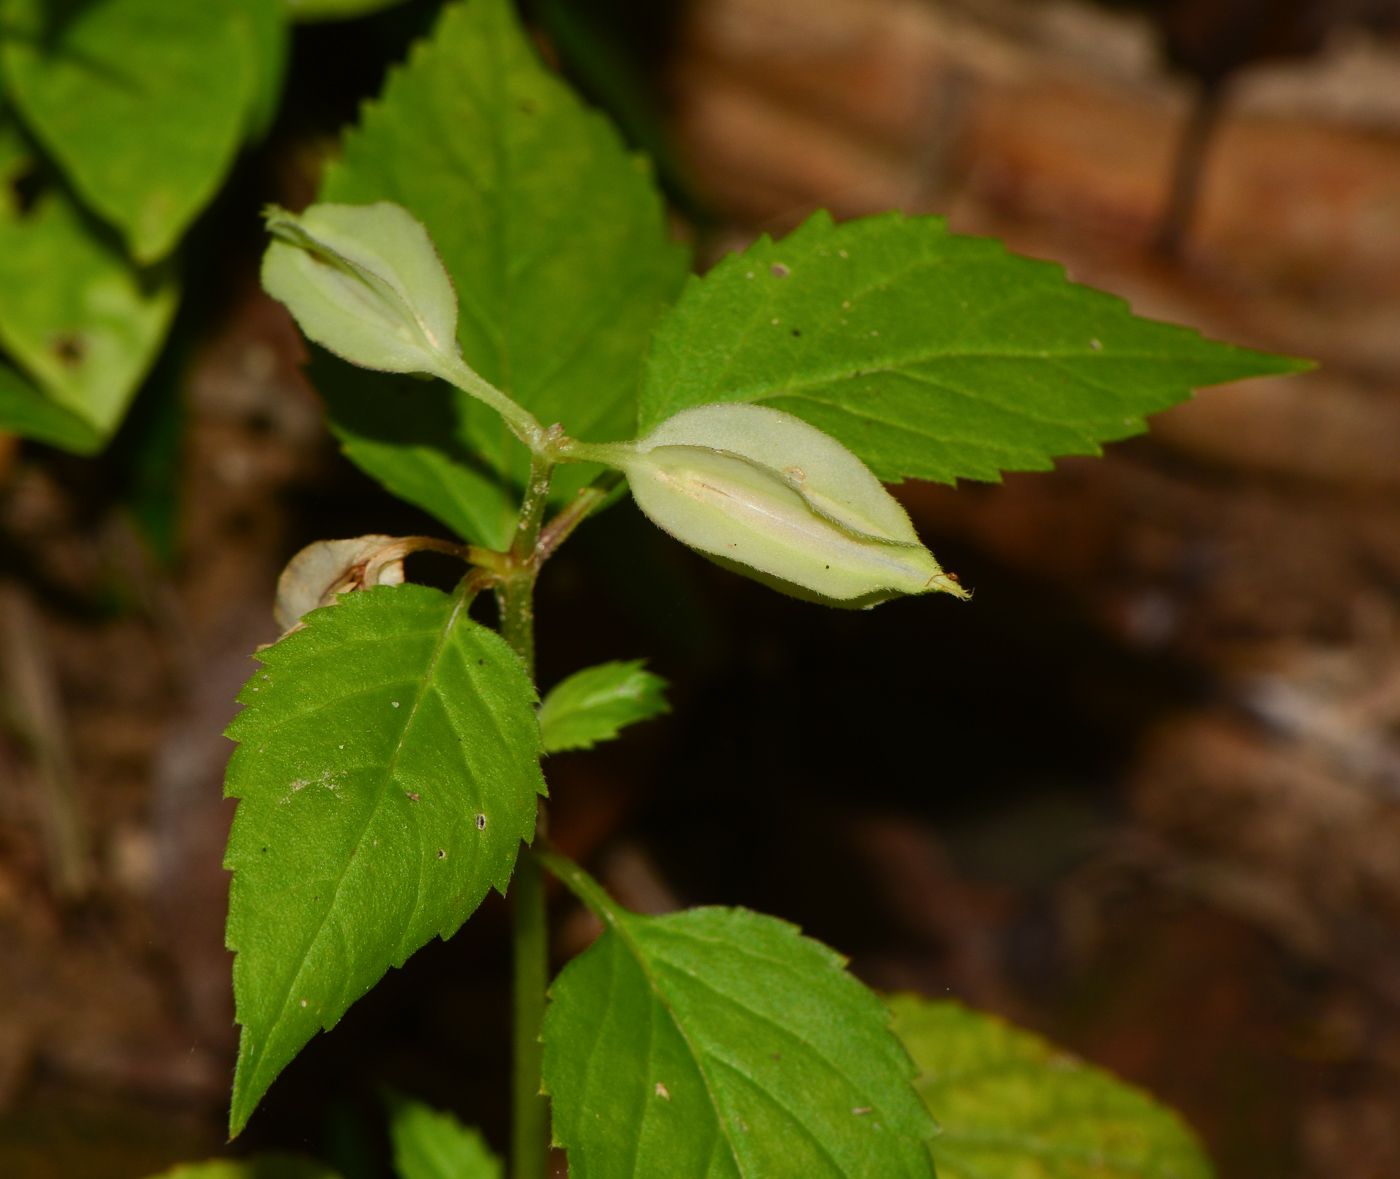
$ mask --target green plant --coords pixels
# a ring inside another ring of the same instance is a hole
[[[740,909],[702,908],[657,918],[627,912],[539,833],[543,752],[588,746],[664,709],[660,682],[633,663],[588,668],[536,700],[532,591],[543,562],[626,484],[642,510],[672,535],[721,563],[793,595],[848,608],[931,591],[969,596],[925,547],[881,480],[996,478],[1143,431],[1145,418],[1208,384],[1299,368],[1296,362],[1205,340],[1192,331],[1134,317],[1120,300],[1066,281],[1059,267],[1010,255],[997,242],[949,235],[940,219],[892,214],[837,225],[820,213],[780,242],[765,238],[695,278],[646,165],[538,59],[508,0],[452,2],[347,137],[315,204],[299,215],[270,209],[263,279],[317,347],[310,369],[346,455],[395,494],[431,513],[461,539],[369,537],[311,545],[283,574],[277,614],[287,630],[243,690],[226,792],[240,800],[225,865],[233,870],[228,928],[241,1037],[230,1122],[237,1135],[271,1083],[307,1042],[434,935],[450,937],[493,887],[511,894],[515,926],[514,1176],[541,1179],[550,1134],[578,1176],[932,1176],[943,1176],[1209,1175],[1209,1165],[1179,1121],[1141,1095],[984,1016],[903,996],[887,1005],[847,973],[839,956],[780,920]],[[596,914],[605,933],[549,982],[543,876],[548,870]],[[453,593],[403,583],[403,557],[426,548],[460,557],[466,569]],[[174,231],[130,214],[130,244],[139,257],[169,246]],[[486,1174],[499,1165],[480,1154],[434,1171],[400,1156],[401,1176]],[[497,599],[499,631],[472,617],[478,597]]]
[[[185,263],[180,247],[197,218],[220,191],[241,149],[264,138],[279,107],[292,23],[361,15],[399,0],[103,0],[62,3],[45,0],[2,0],[0,15],[0,349],[0,428],[84,455],[99,451],[117,429],[168,337],[180,299]]]

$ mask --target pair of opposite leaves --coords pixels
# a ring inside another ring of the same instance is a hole
[[[289,307],[307,337],[360,367],[441,377],[497,409],[526,444],[553,461],[596,461],[625,472],[635,500],[649,518],[679,540],[717,561],[793,595],[844,606],[870,606],[893,596],[938,591],[967,596],[921,543],[905,511],[861,460],[836,440],[789,413],[750,404],[713,404],[682,410],[635,442],[591,444],[546,436],[534,419],[465,365],[456,338],[458,299],[425,227],[400,205],[384,202],[361,206],[320,204],[297,216],[274,208],[267,217],[273,240],[263,262],[263,285]]]

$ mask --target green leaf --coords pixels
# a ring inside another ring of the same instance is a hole
[[[478,1130],[464,1126],[450,1113],[435,1111],[421,1103],[392,1094],[389,1098],[390,1112],[390,1132],[395,1170],[400,1179],[504,1179],[503,1164],[493,1153]]]
[[[169,268],[140,273],[129,263],[106,231],[82,213],[61,188],[51,187],[24,213],[0,187],[0,343],[54,400],[100,435],[108,435],[119,423],[163,343],[178,302],[177,282]],[[0,182],[6,173],[20,174],[33,163],[0,113],[0,139],[8,138],[11,146],[0,148]]]
[[[441,381],[425,382],[413,377],[373,372],[348,365],[314,347],[307,373],[328,406],[328,423],[347,457],[399,497],[426,510],[467,540],[498,550],[508,549],[514,533],[517,505],[495,474],[471,451],[463,424],[470,395]]]
[[[537,23],[562,61],[564,73],[577,82],[584,95],[608,112],[628,141],[651,157],[670,196],[692,220],[702,222],[712,219],[695,196],[674,149],[663,103],[658,102],[657,88],[647,70],[654,64],[628,40],[635,27],[631,12],[614,4],[602,5],[574,0],[537,0],[529,9],[532,20]],[[677,7],[663,7],[659,16],[643,16],[644,30],[637,42],[650,45],[673,30],[681,13]]]
[[[1060,266],[1010,254],[994,240],[948,234],[942,219],[891,213],[836,225],[821,211],[780,243],[763,236],[743,254],[729,256],[701,279],[694,279],[657,329],[641,392],[641,432],[686,407],[713,402],[761,402],[796,415],[840,440],[886,481],[910,477],[951,482],[960,477],[995,481],[1002,470],[1049,469],[1053,455],[1099,454],[1099,444],[1143,431],[1143,417],[1187,398],[1194,387],[1305,367],[1299,362],[1205,340],[1193,330],[1133,317],[1123,300],[1067,281]]]
[[[259,69],[253,23],[245,0],[96,0],[82,5],[49,5],[40,0],[3,0],[0,10],[4,39],[0,55],[10,95],[28,126],[55,157],[85,203],[123,231],[135,259],[147,264],[168,254],[196,214],[215,193],[232,162],[258,91]]]
[[[13,203],[14,196],[11,186],[33,167],[34,162],[32,153],[13,115],[0,97],[0,199],[8,209]]]
[[[547,753],[573,749],[590,749],[596,742],[615,739],[623,727],[671,711],[663,695],[667,682],[661,677],[644,670],[644,660],[626,662],[613,661],[574,673],[554,687],[546,696],[539,710],[543,746]]]
[[[891,998],[896,1030],[921,1070],[915,1084],[941,1128],[932,1145],[940,1179],[984,1179],[991,1176],[1014,1176],[1018,1179],[1211,1179],[1215,1172],[1194,1136],[1176,1115],[1140,1090],[1070,1056],[1038,1036],[952,1001],[927,1001],[909,994]]]
[[[106,439],[85,421],[46,396],[8,365],[0,362],[0,431],[35,439],[78,454],[89,455],[99,450]]]
[[[282,0],[244,0],[250,20],[254,50],[256,81],[248,109],[245,133],[246,139],[260,141],[272,127],[280,105],[291,48],[289,16]]]
[[[339,1179],[335,1172],[314,1161],[297,1156],[277,1153],[268,1153],[245,1159],[216,1159],[205,1162],[179,1165],[151,1179]]]
[[[615,130],[541,63],[508,0],[472,0],[446,6],[432,39],[418,46],[405,66],[393,72],[380,101],[367,105],[361,127],[346,133],[343,160],[329,166],[321,200],[357,204],[387,199],[402,204],[425,224],[454,282],[460,307],[458,334],[466,364],[548,424],[560,421],[574,437],[605,441],[632,434],[643,351],[662,306],[676,295],[688,267],[688,252],[669,240],[665,211],[644,159],[628,154]],[[458,438],[517,486],[524,485],[529,457],[492,410],[458,399],[459,426],[446,436],[445,454],[452,455]],[[580,463],[559,469],[554,483],[556,498],[568,497],[593,478],[599,468]],[[333,422],[337,415],[333,376],[325,385]],[[391,450],[384,448],[375,474],[381,478]],[[472,481],[464,481],[458,496],[473,494]],[[436,513],[436,502],[412,501]]]
[[[283,0],[285,9],[292,20],[303,22],[341,20],[366,15],[404,3],[404,0]]]
[[[843,969],[844,959],[785,922],[742,909],[700,908],[652,919],[621,909],[573,864],[551,853],[545,862],[606,923],[603,935],[556,978],[544,1026],[544,1088],[552,1097],[555,1140],[567,1148],[574,1179],[721,1179],[731,1179],[934,1176],[926,1142],[936,1128],[908,1082],[913,1072],[907,1055],[889,1029],[889,1014],[877,998]]]
[[[109,446],[109,467],[118,484],[118,503],[129,515],[151,558],[164,571],[173,572],[179,554],[185,468],[183,463],[188,424],[184,393],[192,332],[187,332],[164,353]]]
[[[338,604],[305,615],[305,628],[258,654],[263,665],[238,696],[246,708],[227,731],[240,744],[228,764],[226,794],[240,799],[224,865],[233,871],[227,941],[236,952],[234,983],[241,1037],[230,1128],[238,1134],[272,1080],[319,1028],[331,1028],[351,1004],[434,935],[449,937],[474,910],[489,887],[507,888],[520,841],[533,839],[537,794],[544,794],[534,691],[519,660],[498,635],[470,619],[464,596],[405,584],[342,595]]]

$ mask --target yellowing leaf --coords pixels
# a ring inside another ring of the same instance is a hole
[[[927,1001],[910,994],[891,998],[895,1029],[920,1069],[915,1085],[941,1127],[931,1146],[940,1179],[985,1179],[989,1176],[1014,1176],[1018,1179],[1213,1179],[1214,1170],[1196,1139],[1177,1116],[1141,1090],[1067,1054],[1040,1037],[952,1001]]]

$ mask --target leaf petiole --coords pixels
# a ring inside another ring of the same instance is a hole
[[[543,837],[538,835],[532,851],[533,856],[572,893],[587,908],[601,921],[609,927],[616,927],[618,906],[600,884],[575,861],[561,852]]]
[[[580,489],[572,502],[562,509],[540,530],[534,549],[533,562],[537,570],[587,517],[596,508],[603,504],[624,479],[623,472],[616,470],[607,470],[594,479],[592,483]]]
[[[478,374],[458,356],[446,351],[440,351],[437,355],[439,363],[432,373],[497,411],[516,437],[530,450],[535,459],[548,457],[553,461],[557,461],[551,452],[551,444],[559,435],[551,435],[529,411]]]

